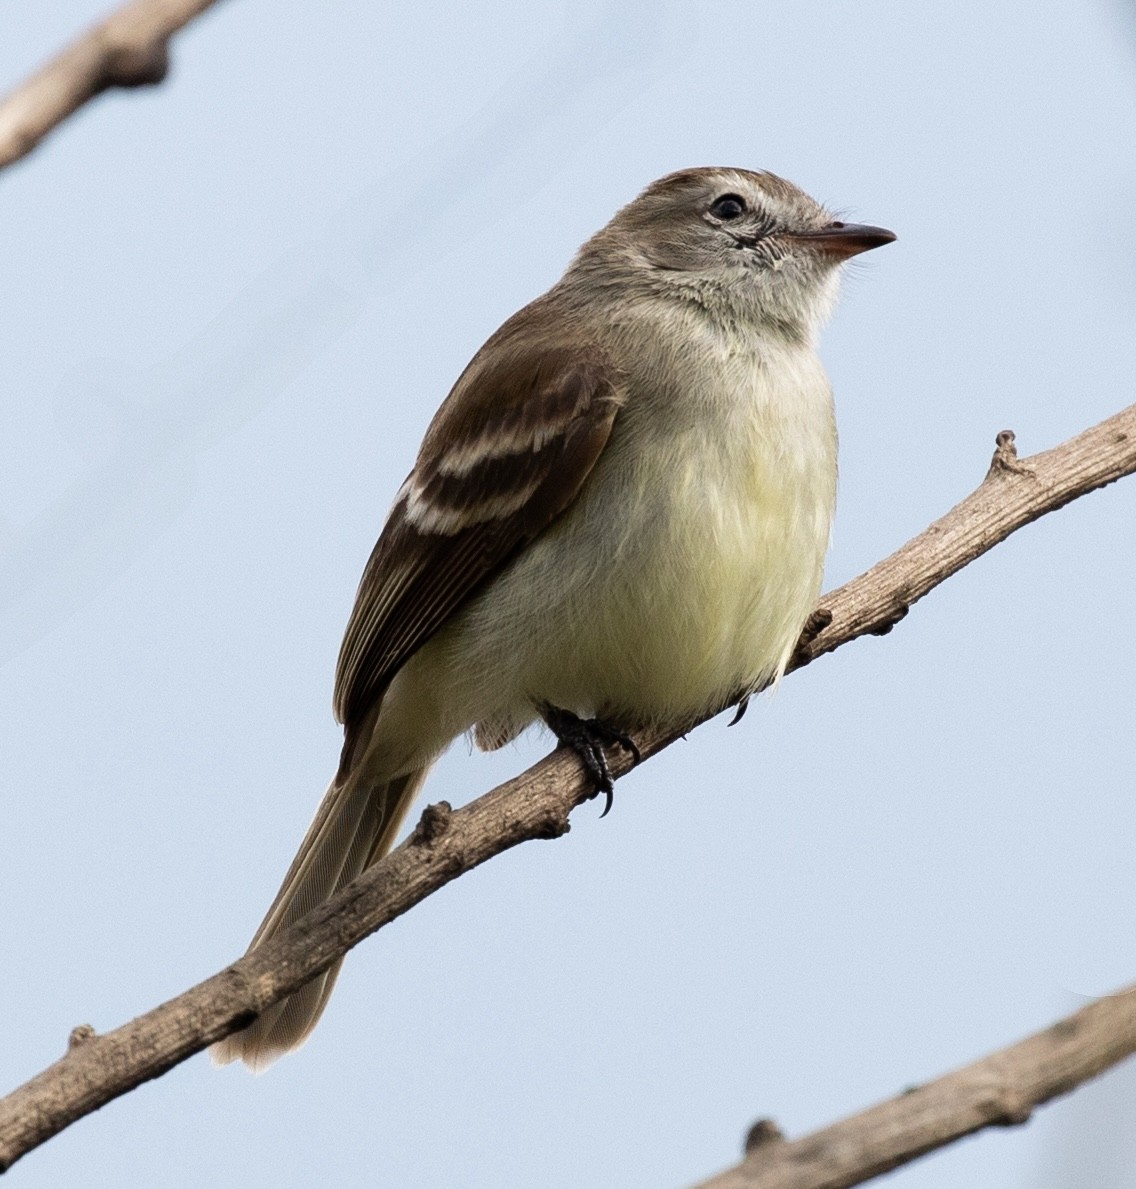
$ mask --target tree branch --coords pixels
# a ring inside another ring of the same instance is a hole
[[[374,867],[296,924],[210,979],[106,1035],[76,1034],[65,1057],[0,1101],[0,1171],[73,1122],[250,1022],[256,1015],[327,968],[354,945],[460,875],[521,842],[565,834],[571,809],[594,794],[574,758],[560,750],[456,812],[444,803],[428,807],[412,836]],[[1136,470],[1136,404],[1054,449],[1019,462],[1009,433],[1000,434],[994,461],[980,488],[908,544],[857,579],[824,597],[792,664],[795,669],[857,637],[888,632],[917,599],[1018,528],[1084,494]],[[645,760],[697,724],[691,722],[678,729],[645,731],[635,739]],[[609,756],[614,776],[623,775],[631,761],[618,749]],[[801,1189],[811,1181],[785,1182]]]
[[[913,1087],[892,1099],[794,1141],[786,1143],[768,1120],[755,1124],[745,1159],[738,1165],[690,1189],[846,1189],[901,1166],[930,1151],[988,1127],[1024,1124],[1037,1106],[1070,1091],[1136,1051],[1136,986],[1091,1004],[1022,1041],[923,1086]]]
[[[172,36],[217,0],[133,0],[77,39],[39,71],[0,100],[0,169],[24,157],[53,129],[99,93],[114,87],[129,88],[157,84],[165,80],[169,65],[168,43]]]

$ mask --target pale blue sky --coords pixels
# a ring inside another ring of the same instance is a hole
[[[1136,19],[1118,3],[824,4],[580,3],[394,6],[229,0],[179,38],[168,86],[99,100],[0,181],[4,308],[0,357],[0,782],[8,809],[0,842],[2,1087],[14,1086],[58,1056],[76,1023],[111,1029],[239,955],[272,896],[335,763],[339,739],[329,709],[333,663],[361,568],[431,413],[474,350],[502,319],[553,282],[578,244],[649,180],[678,167],[720,163],[773,169],[857,218],[895,228],[900,241],[856,268],[822,349],[835,385],[842,438],[842,492],[826,585],[842,583],[924,527],[982,479],[997,430],[1012,426],[1024,454],[1048,447],[1136,399]],[[26,1189],[156,1185],[676,1189],[736,1160],[746,1126],[766,1114],[797,1135],[1040,1028],[1081,1000],[1136,979],[1132,774],[1136,480],[1127,480],[1031,527],[928,598],[889,638],[862,640],[790,679],[731,732],[718,720],[620,783],[611,816],[581,808],[566,840],[512,852],[436,896],[354,953],[311,1044],[258,1079],[196,1059],[59,1136],[10,1174]],[[977,1138],[894,1175],[901,1189],[1125,1189],[1135,1183],[1136,1084],[1129,1069],[1017,1131]],[[0,17],[0,86],[13,84],[104,9],[90,0],[46,0]],[[533,738],[488,758],[457,745],[432,777],[426,797],[463,802],[547,749]]]

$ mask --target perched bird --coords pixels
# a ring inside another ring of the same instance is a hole
[[[604,745],[623,742],[632,728],[683,722],[780,678],[819,591],[836,492],[836,431],[829,383],[815,350],[818,331],[835,304],[841,262],[896,238],[879,227],[843,223],[794,185],[770,173],[726,168],[688,169],[657,180],[584,244],[558,284],[504,323],[475,355],[436,414],[365,569],[339,657],[333,703],[346,734],[339,768],[252,947],[287,927],[387,853],[433,761],[457,735],[469,730],[480,749],[498,749],[539,718],[576,750],[603,792],[612,792]],[[323,1010],[338,974],[338,964],[213,1048],[215,1060],[261,1067],[306,1039]]]

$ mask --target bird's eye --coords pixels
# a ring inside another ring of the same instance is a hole
[[[710,208],[710,213],[722,220],[733,220],[739,218],[746,210],[745,200],[739,195],[730,193],[720,196],[713,203]]]

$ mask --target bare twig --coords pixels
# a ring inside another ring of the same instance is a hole
[[[525,840],[556,837],[568,831],[570,810],[593,793],[576,760],[559,751],[458,811],[433,807],[409,839],[344,890],[289,929],[208,980],[109,1034],[87,1037],[53,1065],[0,1102],[0,1170],[81,1117],[250,1022],[259,1013],[324,970],[358,942],[458,876]],[[889,558],[822,599],[811,637],[803,640],[793,664],[797,668],[861,635],[886,633],[918,598],[1021,526],[1074,499],[1136,470],[1136,405],[1061,445],[1014,467],[994,466],[976,492]],[[690,723],[677,730],[644,732],[635,739],[645,759],[697,724]],[[613,774],[622,775],[631,762],[619,748],[609,756]]]
[[[928,1152],[987,1127],[1026,1123],[1035,1107],[1069,1091],[1136,1051],[1136,987],[1131,987],[1084,1008],[1020,1042],[925,1085],[909,1089],[894,1098],[799,1139],[786,1142],[767,1119],[761,1121],[769,1140],[748,1146],[746,1157],[738,1166],[698,1184],[691,1189],[847,1189],[911,1161]]]
[[[27,155],[50,131],[100,92],[115,87],[129,88],[157,84],[165,79],[169,65],[168,43],[172,36],[217,0],[133,0],[88,31],[0,101],[0,169]]]

